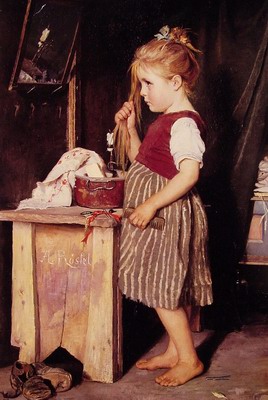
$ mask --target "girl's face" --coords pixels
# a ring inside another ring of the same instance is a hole
[[[171,112],[176,111],[177,107],[176,107],[178,99],[177,91],[175,88],[174,81],[171,79],[167,79],[162,77],[158,74],[153,69],[140,67],[138,70],[138,77],[141,87],[140,94],[144,99],[149,108],[152,112],[163,113],[167,113]]]

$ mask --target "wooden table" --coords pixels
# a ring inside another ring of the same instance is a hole
[[[43,210],[8,210],[0,211],[0,221],[13,221],[12,310],[12,323],[11,344],[20,348],[19,359],[29,363],[46,359],[56,348],[62,347],[84,364],[84,372],[91,380],[110,383],[118,379],[122,374],[122,353],[121,296],[117,288],[117,278],[119,233],[120,225],[112,217],[99,216],[92,222],[93,230],[85,245],[82,241],[84,237],[86,218],[80,213],[89,209],[78,207],[62,207]],[[119,215],[122,210],[116,210]]]

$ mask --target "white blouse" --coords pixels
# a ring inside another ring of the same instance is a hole
[[[177,120],[173,125],[171,129],[170,150],[174,160],[174,162],[178,170],[180,169],[180,162],[185,159],[190,159],[198,161],[201,169],[203,165],[203,155],[205,151],[205,145],[201,137],[200,131],[197,126],[196,122],[192,118],[184,117]]]

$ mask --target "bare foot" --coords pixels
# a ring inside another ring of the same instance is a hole
[[[149,359],[142,359],[137,362],[136,365],[137,368],[142,369],[150,370],[152,371],[157,369],[170,368],[174,367],[177,364],[178,360],[178,356],[176,355],[172,355],[165,353],[156,356]]]
[[[191,364],[184,362],[179,362],[168,371],[155,379],[156,383],[157,383],[163,386],[177,386],[185,384],[188,381],[201,374],[204,370],[204,366],[199,359],[195,364]]]

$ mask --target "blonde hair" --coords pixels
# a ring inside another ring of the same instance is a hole
[[[200,67],[193,52],[200,52],[191,45],[187,35],[187,30],[182,28],[173,28],[167,39],[154,39],[143,45],[137,49],[129,69],[131,76],[131,81],[130,100],[133,100],[136,109],[138,121],[140,119],[141,107],[140,84],[137,76],[139,68],[149,68],[155,70],[162,78],[171,79],[176,75],[181,75],[183,86],[188,96],[191,96],[200,72]]]
[[[131,64],[129,68],[131,79],[131,85],[129,101],[133,101],[136,113],[137,121],[140,124],[141,114],[141,107],[140,84],[138,77],[138,72],[141,67],[153,69],[157,73],[164,78],[171,79],[176,75],[180,75],[182,79],[182,84],[187,95],[190,96],[200,73],[200,68],[193,52],[201,52],[193,47],[188,37],[188,30],[176,27],[171,29],[167,26],[163,26],[155,38],[138,48],[135,53]],[[129,136],[126,128],[126,124],[121,124],[115,127],[114,132],[114,136],[115,150],[117,162],[124,170],[126,162],[126,154],[129,144]]]

